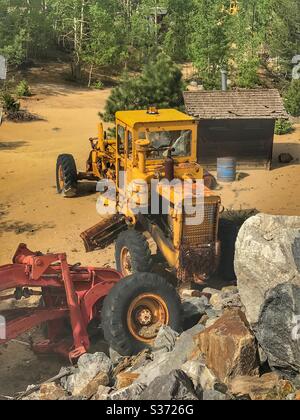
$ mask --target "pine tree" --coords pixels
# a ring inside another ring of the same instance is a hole
[[[113,90],[107,102],[103,118],[107,121],[114,121],[116,112],[122,110],[144,109],[153,104],[160,108],[180,108],[183,103],[183,89],[182,74],[179,68],[173,63],[169,57],[162,53],[160,53],[155,62],[152,62],[145,66],[141,75],[135,78],[131,77],[127,74],[123,79],[119,86]]]
[[[196,3],[196,9],[195,14],[191,20],[191,24],[194,30],[190,47],[191,55],[194,63],[199,71],[199,75],[206,88],[220,87],[220,70],[228,64],[229,40],[227,34],[227,23],[230,16],[227,9],[224,6],[224,0],[198,0]]]

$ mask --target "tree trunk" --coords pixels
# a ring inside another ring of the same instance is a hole
[[[90,67],[89,76],[88,86],[89,88],[91,87],[93,72],[94,66],[92,63]]]

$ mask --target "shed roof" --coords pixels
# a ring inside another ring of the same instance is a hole
[[[202,120],[217,119],[272,119],[289,118],[284,106],[283,101],[277,89],[254,89],[252,90],[222,91],[192,91],[184,93],[185,104],[187,113],[192,116]]]

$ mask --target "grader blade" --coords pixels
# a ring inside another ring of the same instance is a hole
[[[102,249],[112,244],[116,239],[121,232],[127,229],[126,221],[124,216],[119,215],[115,215],[108,218],[106,218],[96,225],[84,232],[80,235],[84,242],[86,252],[91,252],[97,249]]]

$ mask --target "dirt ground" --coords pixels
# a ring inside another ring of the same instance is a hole
[[[34,96],[22,103],[30,111],[43,117],[43,121],[28,123],[4,123],[0,129],[0,265],[9,263],[19,242],[27,243],[30,249],[46,252],[67,251],[70,262],[103,266],[114,266],[113,247],[89,254],[85,253],[79,234],[100,220],[96,211],[96,196],[93,192],[95,186],[82,185],[80,197],[73,199],[63,199],[55,193],[55,167],[57,155],[64,152],[74,154],[79,168],[84,169],[89,150],[88,138],[97,135],[98,112],[103,109],[110,90],[89,90],[58,82],[55,76],[35,83],[34,73],[31,77]],[[276,137],[273,171],[249,171],[242,176],[243,179],[232,184],[222,186],[220,193],[225,207],[234,209],[247,208],[254,208],[267,213],[287,215],[300,215],[300,123],[294,133],[286,136]],[[0,347],[0,394],[10,395],[25,388],[27,384],[36,382],[57,373],[61,364],[60,359],[41,360],[34,356],[29,348],[19,343],[13,343]],[[283,152],[290,152],[296,160],[291,165],[279,167],[278,154]]]

